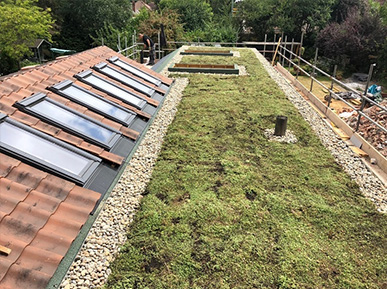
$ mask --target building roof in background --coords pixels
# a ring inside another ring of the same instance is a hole
[[[45,288],[63,258],[100,199],[109,189],[135,144],[159,106],[173,81],[117,53],[105,46],[102,46],[43,65],[0,78],[0,252],[0,289]]]

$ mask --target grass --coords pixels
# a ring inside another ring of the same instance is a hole
[[[251,51],[241,50],[241,58],[223,58],[223,64],[228,64],[229,59],[238,64],[246,66],[249,76],[225,76],[197,74],[189,74],[190,84],[186,89],[175,120],[169,128],[168,133],[140,209],[128,233],[128,240],[118,257],[111,265],[112,273],[105,288],[338,288],[380,288],[387,285],[387,217],[376,211],[372,203],[362,196],[357,185],[345,174],[296,110],[272,81]],[[274,127],[275,116],[288,115],[288,128],[295,133],[299,141],[295,144],[271,143],[262,135],[265,129]],[[196,57],[197,63],[204,59],[219,61],[219,57]]]

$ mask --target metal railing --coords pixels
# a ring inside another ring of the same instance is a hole
[[[311,86],[309,91],[312,92],[314,81],[329,92],[328,103],[328,107],[330,107],[333,95],[337,99],[338,99],[357,112],[358,116],[355,131],[358,131],[361,123],[361,117],[368,119],[372,124],[379,128],[384,132],[387,133],[387,128],[381,125],[363,112],[367,102],[380,108],[382,111],[387,112],[387,108],[379,104],[367,96],[367,92],[372,76],[375,64],[370,65],[366,86],[363,94],[359,94],[359,92],[339,80],[335,77],[337,69],[335,65],[333,76],[317,67],[316,65],[318,53],[316,49],[315,59],[313,64],[307,61],[297,54],[287,48],[286,45],[280,44],[278,53],[280,62],[284,68],[284,60],[288,61],[290,69],[291,65],[297,68],[296,79],[300,71],[311,79]],[[361,100],[361,105],[359,109],[338,94],[333,90],[334,84],[336,84],[348,91],[352,92],[359,96]],[[315,77],[316,71],[322,75],[328,77],[331,81],[331,85],[329,88]],[[313,72],[309,73],[301,67],[301,62],[312,68]],[[292,60],[298,59],[297,63]]]

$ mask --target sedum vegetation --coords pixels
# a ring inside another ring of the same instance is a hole
[[[387,278],[387,216],[378,212],[372,203],[361,194],[357,185],[340,168],[296,109],[276,86],[251,51],[241,50],[241,58],[184,56],[183,62],[231,62],[246,66],[249,76],[229,76],[198,74],[188,74],[190,82],[186,88],[175,119],[170,126],[140,209],[128,231],[128,239],[117,259],[111,265],[112,273],[106,286],[110,289],[127,288],[217,288],[384,288]],[[268,141],[263,134],[264,130],[273,127],[277,115],[288,115],[288,127],[299,138],[296,144],[288,144]]]

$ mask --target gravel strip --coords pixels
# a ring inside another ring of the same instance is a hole
[[[106,281],[108,276],[111,272],[109,265],[113,260],[126,240],[127,229],[139,207],[142,197],[141,193],[145,190],[146,186],[149,181],[166,132],[169,125],[173,120],[184,89],[188,84],[188,79],[184,78],[180,78],[175,80],[174,84],[166,98],[163,105],[151,126],[149,128],[117,184],[111,193],[97,219],[93,225],[83,245],[59,288],[66,289],[78,289],[95,288],[103,285]]]
[[[292,131],[288,130],[287,129],[284,136],[278,136],[274,134],[275,130],[274,128],[272,129],[267,129],[264,131],[264,135],[271,141],[275,141],[283,143],[295,143],[298,141],[296,137]]]
[[[295,106],[304,118],[311,126],[324,145],[332,154],[337,162],[351,178],[357,182],[363,195],[370,199],[375,205],[379,212],[387,213],[387,188],[368,168],[358,156],[335,134],[331,128],[307,102],[286,80],[285,77],[272,67],[268,61],[254,48],[254,52],[271,77],[285,93],[288,98]]]

